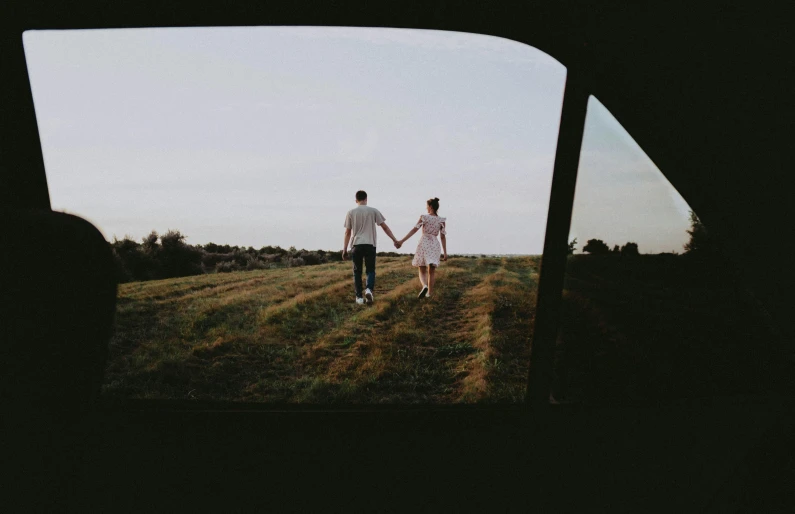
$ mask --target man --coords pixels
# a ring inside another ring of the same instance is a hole
[[[380,226],[393,241],[396,247],[401,247],[385,222],[384,216],[376,209],[367,205],[367,192],[360,190],[355,195],[357,207],[349,211],[346,216],[344,225],[345,229],[344,244],[341,257],[346,260],[348,256],[349,241],[352,248],[350,255],[353,262],[354,285],[357,304],[372,304],[375,278],[376,240],[376,225]],[[367,278],[364,296],[362,292],[362,266],[363,260],[366,267]]]

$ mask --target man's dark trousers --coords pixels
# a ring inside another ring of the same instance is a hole
[[[353,264],[353,269],[355,292],[357,298],[361,298],[363,293],[362,284],[362,267],[363,261],[366,268],[367,279],[366,282],[366,287],[372,291],[374,290],[375,276],[375,272],[376,250],[375,246],[367,244],[361,244],[359,245],[354,245],[351,256]]]

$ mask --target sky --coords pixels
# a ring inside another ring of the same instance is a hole
[[[593,96],[589,99],[580,158],[569,239],[577,238],[576,253],[580,253],[588,239],[601,239],[611,247],[632,242],[638,243],[640,253],[683,252],[683,246],[689,239],[689,206],[651,160],[598,99]]]
[[[52,206],[91,221],[108,240],[129,236],[138,241],[151,231],[180,230],[191,244],[220,244],[341,250],[345,212],[355,206],[354,192],[362,188],[399,239],[412,228],[429,198],[440,197],[439,215],[446,217],[448,253],[541,254],[566,69],[552,57],[521,43],[485,35],[423,30],[310,27],[219,27],[199,28],[27,31],[23,36]],[[597,237],[611,245],[638,242],[641,252],[680,250],[686,240],[687,206],[654,165],[601,104],[590,99],[571,233],[580,242]],[[394,250],[383,232],[379,232],[379,251]],[[409,253],[416,247],[416,236],[399,251]]]

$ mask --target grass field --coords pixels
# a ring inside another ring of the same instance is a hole
[[[119,285],[115,334],[112,338],[103,394],[110,398],[188,399],[321,404],[334,403],[433,403],[518,402],[523,399],[529,358],[539,257],[451,259],[437,271],[437,288],[432,299],[417,300],[419,282],[409,257],[380,257],[378,263],[374,305],[360,306],[354,303],[350,262],[342,262],[313,266],[218,274]]]
[[[524,396],[531,343],[540,257],[454,258],[440,266],[434,299],[417,300],[419,284],[409,257],[379,257],[374,306],[354,304],[350,262],[129,283],[119,286],[116,326],[103,390],[107,398],[191,399],[312,404],[521,402]],[[769,391],[795,374],[792,357],[777,350],[775,333],[735,275],[716,265],[670,255],[634,256],[570,256],[566,277],[552,393],[556,401],[593,404],[645,403],[674,398],[731,395]]]

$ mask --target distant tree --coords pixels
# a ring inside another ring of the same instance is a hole
[[[620,250],[621,255],[639,255],[638,245],[633,242],[627,242]]]
[[[686,231],[690,236],[689,242],[684,245],[685,254],[697,254],[710,253],[714,251],[714,246],[708,233],[706,228],[697,216],[693,210],[689,211],[690,217],[691,229]]]
[[[278,246],[272,247],[274,246],[269,246],[271,245],[262,247],[259,251],[262,254],[267,254],[274,255],[272,254],[285,255],[287,251]]]
[[[152,279],[157,277],[158,271],[157,257],[159,253],[159,246],[157,242],[158,235],[154,232],[142,240],[143,244],[138,243],[128,236],[121,240],[114,238],[110,245],[116,261],[119,281],[123,282]]]
[[[150,255],[156,254],[159,248],[158,241],[159,236],[157,232],[153,230],[151,233],[142,239],[143,243],[142,248],[144,252]]]
[[[583,247],[582,251],[590,253],[593,255],[604,254],[608,254],[610,251],[609,247],[600,239],[592,239],[587,241],[587,244]]]
[[[620,249],[619,245],[614,245],[613,250],[612,248],[612,253],[620,253]]]
[[[202,273],[201,265],[203,252],[202,250],[186,244],[184,241],[186,237],[177,230],[170,230],[160,237],[161,245],[159,256],[159,261],[163,278],[169,278],[194,275]]]
[[[165,248],[173,248],[178,247],[184,245],[185,236],[181,234],[181,232],[177,230],[168,230],[166,234],[165,234],[160,237],[161,245]]]
[[[576,248],[577,240],[575,237],[570,243],[569,241],[567,254],[569,255],[573,254]]]
[[[223,253],[222,248],[218,245],[212,242],[210,242],[203,246],[203,248],[206,252],[213,253]]]
[[[111,244],[111,248],[116,262],[119,282],[126,282],[136,280],[141,273],[144,256],[140,249],[141,245],[126,235],[123,240],[118,240],[114,235],[114,239]]]

